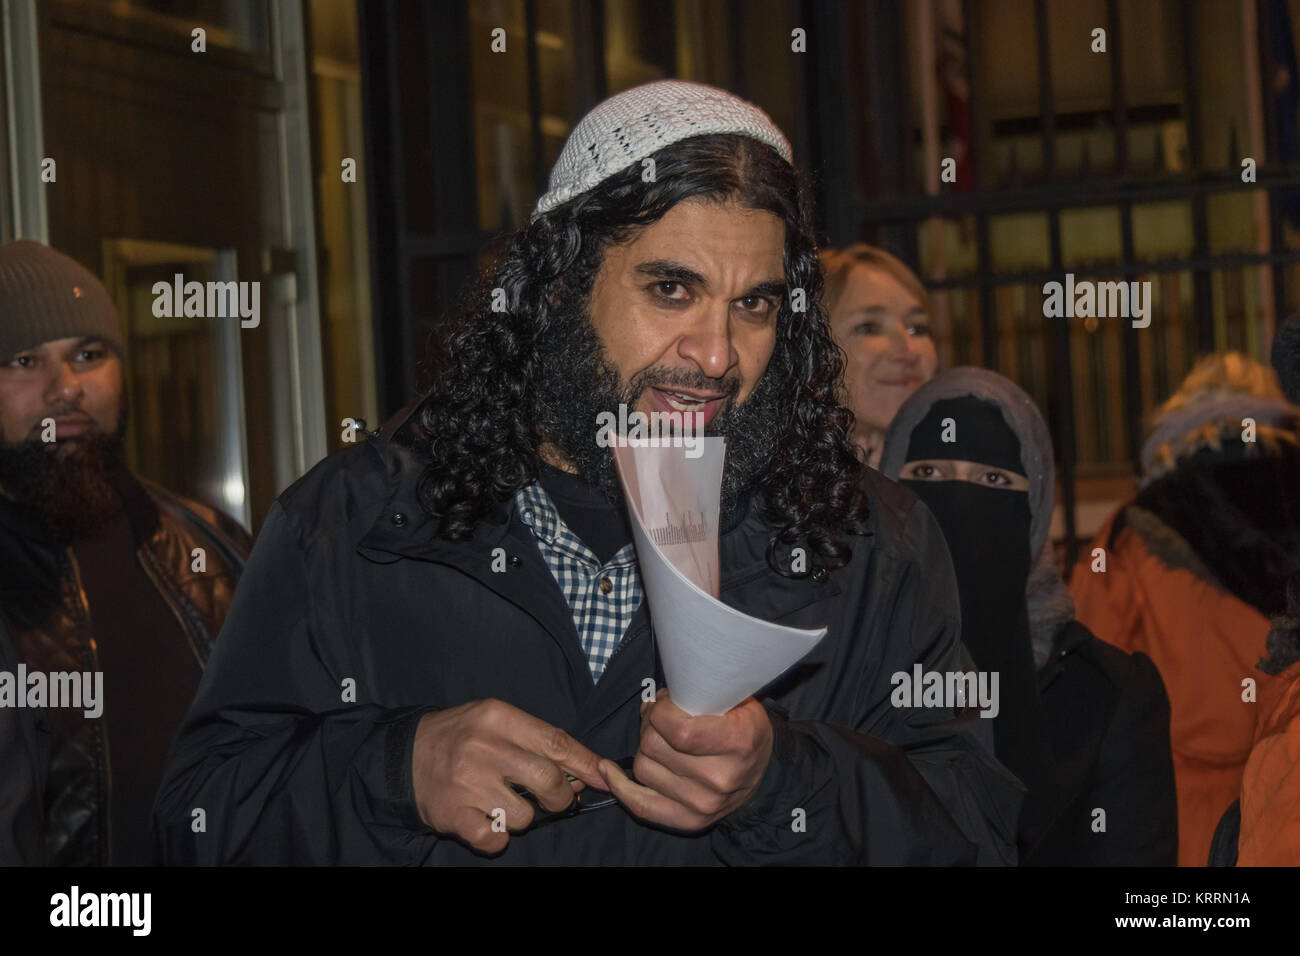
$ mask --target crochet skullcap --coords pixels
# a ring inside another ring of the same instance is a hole
[[[584,117],[571,132],[552,171],[547,191],[536,203],[533,219],[572,199],[664,147],[694,136],[729,133],[748,136],[773,148],[787,162],[792,162],[792,149],[787,139],[762,109],[723,90],[703,84],[677,80],[663,80],[628,89],[600,103]]]

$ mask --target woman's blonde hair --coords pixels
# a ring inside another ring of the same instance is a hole
[[[899,282],[918,302],[924,311],[930,312],[928,295],[924,286],[916,275],[907,266],[894,256],[880,248],[859,242],[842,248],[826,248],[819,251],[825,279],[822,299],[828,314],[833,311],[844,291],[853,268],[860,265],[880,270]]]
[[[1194,404],[1241,394],[1276,400],[1284,399],[1275,371],[1270,367],[1236,350],[1207,355],[1198,360],[1174,393],[1150,415],[1149,429],[1154,429],[1172,413]]]
[[[1236,350],[1206,355],[1197,361],[1174,393],[1150,414],[1147,433],[1152,436],[1169,420],[1184,409],[1203,404],[1210,405],[1234,398],[1251,397],[1270,402],[1285,402],[1275,371],[1270,367]],[[1148,478],[1154,478],[1173,470],[1179,460],[1204,448],[1219,450],[1225,437],[1241,434],[1240,420],[1215,420],[1203,421],[1191,430],[1161,442],[1155,447],[1145,470]],[[1270,426],[1261,422],[1256,427],[1256,441],[1262,453],[1276,455],[1283,445],[1297,446],[1297,435],[1291,428]]]

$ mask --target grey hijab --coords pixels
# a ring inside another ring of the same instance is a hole
[[[1036,662],[1040,669],[1050,657],[1059,630],[1074,617],[1074,604],[1057,565],[1054,552],[1048,539],[1054,503],[1054,463],[1050,432],[1034,401],[1012,381],[992,371],[973,367],[956,367],[943,372],[912,394],[903,404],[887,431],[880,469],[887,476],[897,481],[904,466],[912,432],[926,416],[933,404],[942,400],[972,396],[995,404],[1020,443],[1022,465],[1029,482],[1031,568],[1026,587],[1026,595],[1031,639]]]

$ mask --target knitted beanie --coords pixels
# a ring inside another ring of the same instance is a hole
[[[39,242],[28,240],[17,240],[0,246],[0,361],[6,361],[16,354],[57,339],[91,337],[100,338],[121,356],[123,345],[115,307],[107,291],[95,275],[71,258]]]
[[[632,88],[603,101],[588,113],[571,132],[551,173],[548,190],[539,200],[532,216],[533,220],[666,146],[691,137],[712,134],[730,133],[748,136],[772,147],[788,162],[793,162],[790,143],[762,109],[729,93],[707,85],[677,80],[664,80]]]

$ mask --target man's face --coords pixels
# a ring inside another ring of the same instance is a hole
[[[0,494],[36,515],[58,539],[69,541],[94,532],[120,512],[121,505],[112,478],[121,464],[125,418],[121,359],[97,339],[70,338],[49,342],[11,357],[0,366]],[[46,419],[53,421],[53,442],[47,442]]]
[[[537,342],[541,375],[537,385],[535,412],[544,440],[543,459],[575,471],[613,500],[622,497],[610,450],[597,442],[597,413],[617,414],[620,403],[631,412],[697,412],[702,418],[706,433],[727,437],[727,454],[721,491],[723,515],[730,514],[765,472],[774,446],[780,439],[785,383],[765,374],[775,348],[779,308],[784,294],[784,224],[774,214],[688,199],[625,243],[607,248],[588,302],[562,300],[553,303],[553,328]]]
[[[72,447],[80,439],[97,434],[110,434],[117,428],[121,406],[123,382],[121,361],[109,347],[98,339],[68,338],[49,342],[15,355],[0,365],[0,444],[12,445],[26,441],[42,441],[44,419],[54,419],[56,445]]]
[[[785,224],[771,213],[701,200],[684,200],[628,243],[609,247],[594,283],[589,310],[593,325],[622,381],[639,387],[634,409],[648,415],[654,412],[700,412],[706,426],[730,405],[744,403],[765,371],[775,345],[778,312],[785,290],[783,259]]]

